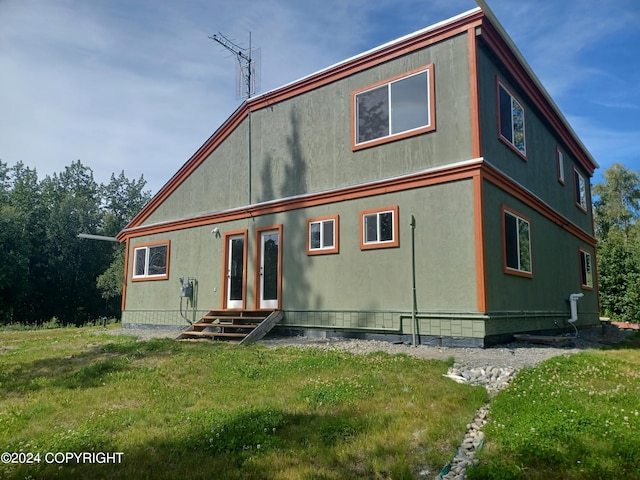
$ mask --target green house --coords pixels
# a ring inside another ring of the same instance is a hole
[[[211,310],[284,312],[276,331],[335,336],[399,339],[418,338],[421,343],[480,346],[508,340],[517,332],[566,331],[599,323],[590,178],[598,166],[484,2],[479,7],[245,101],[193,155],[118,236],[126,245],[125,285],[122,308],[123,326],[184,328]]]

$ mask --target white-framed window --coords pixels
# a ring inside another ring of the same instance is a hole
[[[360,212],[361,224],[360,232],[361,244],[361,250],[370,249],[394,247],[399,246],[398,217],[398,206],[369,210]]]
[[[307,250],[307,254],[312,255],[338,253],[339,249],[339,215],[326,217],[309,219],[307,222],[308,241]]]
[[[586,212],[587,210],[587,198],[586,181],[584,177],[578,170],[574,168],[574,185],[575,201],[577,206],[581,209]]]
[[[579,250],[580,256],[580,268],[581,284],[582,288],[591,289],[593,288],[593,279],[592,258],[590,253],[582,249]]]
[[[561,149],[557,146],[556,151],[557,176],[559,183],[565,185],[564,160],[564,155]]]
[[[532,263],[531,244],[530,221],[526,218],[515,212],[507,209],[503,207],[503,227],[504,249],[504,264],[505,272],[517,274],[525,276],[532,276]]]
[[[498,106],[499,128],[499,137],[510,145],[522,156],[526,158],[525,119],[525,111],[521,103],[510,92],[502,83],[498,82]]]
[[[132,279],[137,280],[162,279],[168,278],[169,254],[169,241],[150,244],[141,245],[134,248],[133,272]]]
[[[354,149],[360,148],[428,131],[435,130],[433,63],[423,68],[374,85],[353,93]]]

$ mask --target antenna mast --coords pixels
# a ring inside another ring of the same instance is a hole
[[[254,95],[256,90],[256,61],[252,59],[251,36],[249,32],[249,49],[244,49],[239,46],[220,33],[207,37],[218,43],[233,54],[237,59],[239,76],[238,80],[239,84],[238,98],[248,98]],[[241,84],[246,90],[242,92]]]

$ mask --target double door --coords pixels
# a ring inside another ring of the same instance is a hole
[[[281,226],[255,229],[256,247],[252,256],[255,274],[253,280],[255,296],[253,308],[260,309],[275,309],[280,308],[281,287],[281,261],[282,253],[281,246],[282,229]],[[223,308],[230,309],[237,309],[252,308],[247,305],[247,267],[249,251],[247,243],[247,231],[231,232],[225,234],[225,287]]]

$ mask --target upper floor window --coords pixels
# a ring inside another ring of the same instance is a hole
[[[507,142],[520,154],[526,158],[525,125],[525,112],[523,107],[519,101],[507,90],[505,86],[498,82],[498,102],[499,130],[500,138]]]
[[[354,149],[362,148],[435,129],[433,63],[424,68],[368,87],[353,94],[354,121]]]
[[[587,210],[587,201],[586,182],[584,177],[579,171],[574,168],[574,179],[575,199],[576,205],[581,209],[586,212]]]
[[[564,156],[562,150],[558,147],[557,146],[556,151],[557,176],[559,182],[564,185],[565,184],[564,161]]]
[[[307,220],[308,242],[307,254],[311,255],[335,253],[339,251],[338,243],[339,223],[339,216],[335,216],[311,219]]]
[[[529,220],[509,210],[503,209],[504,252],[505,272],[519,274],[526,276],[532,276],[531,240]]]
[[[381,209],[369,210],[360,212],[361,224],[360,236],[361,238],[361,249],[369,249],[393,247],[399,246],[398,221],[398,206],[394,206]]]
[[[166,242],[142,245],[135,248],[134,252],[133,273],[132,277],[134,280],[147,279],[153,280],[160,279],[164,279],[168,278],[169,241]]]

